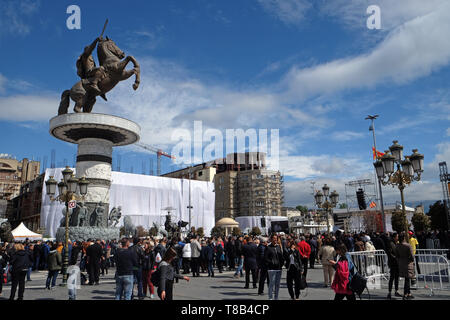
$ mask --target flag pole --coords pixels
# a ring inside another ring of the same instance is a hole
[[[378,186],[379,194],[380,198],[379,198],[381,206],[382,216],[383,232],[387,232],[386,225],[386,220],[384,208],[384,204],[382,192],[381,182],[377,175],[375,169],[375,175],[378,182]],[[373,116],[369,116],[365,118],[371,120],[371,125],[368,131],[372,131],[373,135],[373,141],[375,152],[375,156],[377,161],[379,158],[378,151],[376,147],[376,140],[375,133],[374,120],[379,117],[378,116],[378,115]]]

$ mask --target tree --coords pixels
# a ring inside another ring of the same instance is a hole
[[[437,201],[432,205],[430,205],[428,215],[431,219],[431,228],[434,230],[444,229],[444,231],[447,227],[447,220],[444,203],[441,201]]]
[[[202,238],[204,235],[204,229],[203,227],[199,227],[196,231],[196,234]]]
[[[145,230],[143,226],[137,226],[136,229],[136,236],[140,238],[143,237],[145,237],[149,235],[147,231]]]
[[[300,211],[304,214],[306,214],[308,212],[308,208],[305,206],[299,205],[295,208]]]
[[[410,225],[408,222],[408,227],[406,229],[405,222],[405,218],[402,211],[401,210],[399,211],[394,211],[392,214],[391,221],[392,229],[398,233],[404,232],[404,231],[408,228],[409,231]]]
[[[339,204],[339,209],[346,209],[348,207],[346,203],[343,203]]]
[[[225,230],[223,228],[219,227],[213,227],[211,230],[211,237],[223,237],[225,234]]]
[[[235,227],[234,229],[233,227],[232,234],[234,236],[240,236],[242,233],[240,228],[239,227]]]
[[[411,221],[414,227],[414,231],[417,232],[421,231],[425,231],[425,232],[429,230],[431,223],[430,218],[427,216],[422,212],[415,212],[412,218],[412,221]]]
[[[158,234],[158,229],[155,227],[151,227],[149,230],[149,235],[153,237],[157,236]]]
[[[254,236],[258,236],[261,235],[261,231],[259,227],[255,226],[256,227],[253,227],[250,233],[250,235]]]

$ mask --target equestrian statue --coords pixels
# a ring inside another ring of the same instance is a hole
[[[135,74],[135,81],[132,87],[136,91],[140,83],[140,68],[139,64],[133,56],[125,56],[125,54],[112,40],[107,37],[104,40],[103,36],[108,20],[106,20],[103,30],[100,36],[84,49],[83,53],[79,57],[76,63],[77,73],[81,80],[76,83],[70,90],[66,90],[62,93],[61,100],[58,111],[58,115],[65,114],[68,112],[71,98],[75,103],[74,112],[78,113],[83,112],[87,113],[91,112],[98,96],[107,101],[106,93],[113,89],[119,82],[127,79]],[[99,64],[98,68],[92,54],[96,47]],[[129,70],[124,70],[130,61],[133,63],[133,69]]]

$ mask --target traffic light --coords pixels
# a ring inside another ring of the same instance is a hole
[[[367,207],[365,199],[365,197],[363,189],[359,188],[357,192],[356,193],[358,204],[360,210],[365,210]]]

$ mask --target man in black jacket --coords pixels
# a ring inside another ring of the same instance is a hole
[[[264,255],[264,259],[267,266],[269,278],[269,300],[272,300],[273,295],[275,300],[278,300],[278,296],[281,278],[282,271],[282,267],[284,263],[284,259],[282,249],[278,243],[278,237],[275,233],[271,237],[271,244],[267,246]]]
[[[123,296],[125,300],[131,300],[132,293],[133,289],[133,268],[138,266],[138,259],[136,254],[134,250],[129,250],[129,240],[125,237],[121,242],[122,247],[117,249],[114,259],[116,264],[116,290],[115,299],[120,300]]]
[[[225,249],[228,260],[229,268],[230,271],[235,269],[236,249],[235,245],[235,241],[234,237],[229,237],[229,238],[225,246]]]
[[[250,271],[252,275],[253,284],[253,288],[257,288],[257,264],[258,248],[253,242],[252,238],[250,236],[247,241],[247,244],[242,246],[242,256],[245,258],[243,264],[245,272],[245,289],[249,289],[250,275]]]
[[[269,279],[267,269],[264,258],[264,255],[268,242],[266,238],[261,238],[260,241],[258,248],[257,262],[258,268],[259,280],[258,295],[263,295],[264,293],[264,285],[267,278],[267,285],[269,285]]]
[[[145,258],[143,249],[141,245],[141,242],[139,238],[134,238],[133,241],[133,246],[129,249],[134,252],[137,257],[138,265],[133,267],[134,283],[136,283],[138,287],[138,296],[139,300],[140,300],[144,299],[143,288],[142,267]]]
[[[86,250],[87,261],[88,265],[89,279],[89,285],[93,285],[94,283],[97,285],[99,284],[100,266],[103,251],[100,242],[101,242],[98,238],[95,243],[89,246]]]
[[[22,244],[16,244],[14,253],[11,254],[11,259],[9,262],[12,268],[11,277],[12,279],[10,296],[10,300],[14,300],[15,294],[18,285],[19,287],[18,296],[18,300],[23,300],[23,298],[25,287],[25,278],[29,268],[32,264],[32,258],[29,252],[25,250]]]

